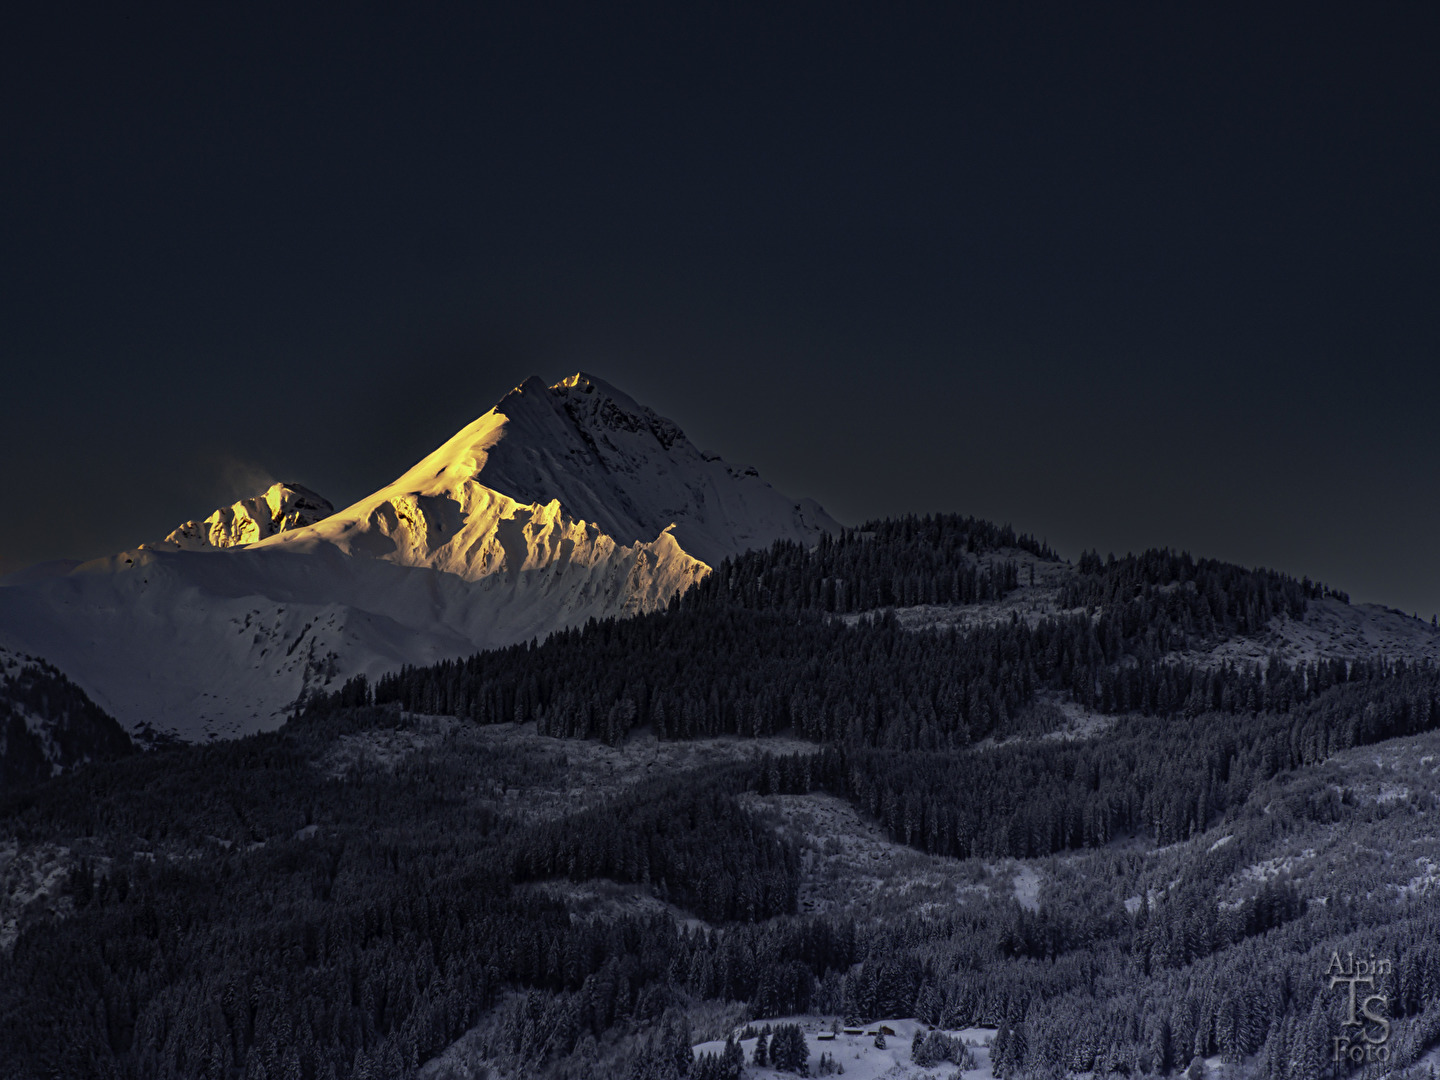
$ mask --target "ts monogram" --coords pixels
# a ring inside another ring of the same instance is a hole
[[[1346,1017],[1341,1026],[1347,1030],[1334,1038],[1334,1061],[1358,1064],[1366,1062],[1386,1062],[1389,1057],[1390,1022],[1385,1013],[1389,995],[1369,993],[1362,998],[1358,989],[1375,990],[1377,979],[1392,974],[1392,962],[1387,959],[1356,959],[1352,951],[1343,963],[1337,950],[1325,972],[1331,989],[1346,987],[1348,994]]]

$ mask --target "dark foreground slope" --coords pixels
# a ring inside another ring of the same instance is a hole
[[[548,994],[587,993],[587,1006],[556,1045],[569,1051],[583,1031],[603,1036],[621,1018],[658,1015],[670,1001],[666,973],[681,950],[720,951],[679,932],[665,908],[618,920],[574,924],[561,901],[523,888],[526,882],[566,874],[646,884],[708,921],[741,925],[724,947],[753,954],[755,926],[793,911],[797,873],[793,850],[737,805],[749,771],[737,764],[614,787],[597,805],[543,815],[506,811],[502,793],[552,779],[564,756],[471,739],[463,729],[397,724],[393,712],[360,710],[292,723],[280,732],[216,746],[168,749],[67,776],[0,801],[0,819],[24,849],[65,842],[77,856],[64,882],[60,918],[22,914],[18,940],[0,964],[0,1074],[8,1076],[314,1076],[391,1075],[436,1053],[476,1021],[507,987],[531,987]]]

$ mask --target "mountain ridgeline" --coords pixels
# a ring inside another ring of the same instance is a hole
[[[783,611],[856,612],[917,605],[974,604],[1002,598],[1020,584],[1014,561],[1001,561],[987,572],[978,557],[1008,551],[1028,554],[1045,563],[1060,561],[1047,544],[1005,526],[959,515],[913,516],[877,521],[823,536],[811,547],[784,542],[731,558],[713,575],[688,593],[686,602],[703,606],[727,605]],[[1104,560],[1095,552],[1082,553],[1074,577],[1066,581],[1060,609],[1110,607],[1126,603],[1128,620],[1149,623],[1163,607],[1165,620],[1204,637],[1258,631],[1274,614],[1302,615],[1306,599],[1345,595],[1308,580],[1163,550]],[[1175,595],[1157,606],[1156,595]]]
[[[814,546],[782,542],[727,559],[712,575],[681,598],[681,604],[704,608],[733,606],[756,610],[844,613],[923,604],[973,604],[1002,598],[1019,584],[1014,562],[1002,562],[994,568],[981,567],[979,556],[1013,549],[1026,552],[1041,560],[1056,561],[1057,557],[1046,545],[1014,530],[970,517],[948,516],[890,519],[822,535]]]
[[[971,518],[933,517],[874,523],[824,539],[812,550],[786,542],[727,561],[661,613],[556,632],[546,640],[384,676],[372,688],[357,678],[319,706],[373,702],[491,722],[536,721],[547,734],[617,740],[638,726],[677,738],[728,734],[760,736],[789,731],[816,742],[906,750],[958,748],[1029,729],[1038,695],[1053,691],[1100,713],[1287,710],[1337,681],[1368,677],[1369,667],[1323,661],[1298,665],[1228,665],[1177,660],[1176,654],[1254,632],[1278,616],[1300,618],[1310,600],[1334,594],[1322,586],[1276,573],[1161,552],[1105,561],[1088,554],[1058,589],[1058,603],[995,615],[996,603],[1021,589],[1016,553],[1028,556],[1030,581],[1037,562],[1059,565],[1053,553],[1033,539]],[[918,633],[905,629],[890,608],[917,605],[975,605],[975,623]]]

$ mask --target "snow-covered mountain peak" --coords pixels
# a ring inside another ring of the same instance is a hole
[[[672,421],[662,417],[606,382],[583,372],[577,372],[548,388],[551,394],[559,398],[568,416],[580,427],[596,427],[610,431],[649,432],[664,449],[670,449],[676,441],[685,438],[683,431]]]
[[[753,468],[728,465],[716,455],[700,453],[678,426],[599,378],[580,372],[552,385],[532,376],[391,484],[314,526],[275,536],[263,544],[297,550],[321,542],[334,543],[348,553],[441,570],[474,580],[508,569],[543,567],[561,556],[578,559],[603,537],[621,548],[652,544],[670,528],[678,551],[708,568],[729,555],[787,538],[809,544],[838,526],[813,500],[793,501],[764,482]],[[502,536],[524,538],[527,551],[502,543]],[[699,568],[688,566],[675,580],[692,580]],[[550,547],[545,556],[527,546],[542,541]]]
[[[276,482],[261,494],[218,509],[204,519],[185,522],[167,535],[163,541],[142,546],[151,548],[168,547],[191,551],[214,550],[249,545],[274,535],[313,524],[332,514],[335,509],[329,501],[302,485]]]
[[[729,555],[786,538],[813,545],[822,533],[840,527],[815,501],[790,499],[761,479],[753,467],[727,464],[718,455],[701,452],[677,425],[598,377],[580,371],[548,387],[535,377],[515,389],[491,411],[505,417],[504,431],[486,447],[483,483],[524,503],[543,503],[555,497],[573,515],[598,524],[609,534],[625,542],[650,539],[673,523],[677,541],[688,552],[712,567]]]
[[[755,471],[700,452],[676,425],[595,376],[577,373],[555,384],[531,377],[390,484],[338,512],[299,485],[281,485],[179,528],[164,541],[10,588],[0,609],[0,642],[49,658],[73,677],[103,707],[131,726],[146,722],[189,738],[236,734],[276,725],[307,695],[360,672],[375,677],[406,663],[427,663],[536,637],[589,620],[655,611],[705,576],[725,557],[782,539],[811,545],[836,525],[812,500],[795,501],[766,484]]]

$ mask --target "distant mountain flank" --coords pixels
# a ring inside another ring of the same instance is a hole
[[[187,739],[230,737],[278,726],[302,700],[358,673],[374,677],[405,664],[421,664],[534,638],[596,618],[633,615],[662,608],[725,558],[783,540],[809,546],[839,525],[813,500],[796,500],[774,489],[752,467],[734,466],[693,446],[679,426],[593,375],[578,373],[552,385],[531,377],[398,479],[337,513],[324,498],[298,484],[282,484],[175,528],[164,540],[72,568],[11,576],[0,589],[0,644],[51,660],[133,731],[146,724]]]

